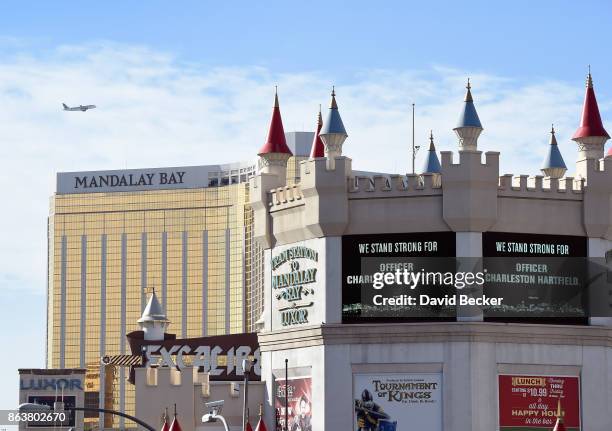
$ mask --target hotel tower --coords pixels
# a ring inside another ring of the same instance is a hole
[[[100,367],[101,357],[117,357],[130,354],[125,335],[137,329],[137,322],[146,304],[146,294],[154,288],[171,323],[170,331],[182,338],[249,332],[262,313],[262,251],[252,239],[253,213],[250,203],[248,179],[256,173],[255,161],[222,165],[58,173],[56,193],[51,197],[48,224],[48,295],[46,368],[86,368],[85,401],[86,405],[134,413],[133,386],[126,382],[128,367]],[[289,184],[298,181],[296,163],[308,158],[313,132],[286,133],[286,140],[293,153],[287,175]],[[124,428],[124,421],[107,416],[103,427]],[[84,420],[89,426],[98,421],[97,414]]]

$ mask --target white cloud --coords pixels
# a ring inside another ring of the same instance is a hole
[[[260,67],[232,67],[208,69],[192,64],[182,64],[168,54],[141,47],[99,43],[64,47],[39,57],[18,56],[0,61],[0,141],[3,149],[0,176],[4,190],[1,232],[4,245],[0,251],[0,288],[20,287],[44,291],[46,268],[46,217],[57,171],[220,163],[253,157],[266,136],[275,83],[278,85],[285,130],[313,129],[318,104],[327,107],[332,79],[324,71],[282,75]],[[417,143],[425,147],[429,129],[433,127],[438,149],[454,150],[457,144],[452,129],[462,104],[466,72],[437,66],[429,70],[358,70],[349,83],[337,82],[338,103],[349,135],[344,153],[353,158],[356,169],[404,172],[410,170],[411,102],[417,105]],[[502,172],[536,174],[545,151],[551,121],[555,123],[561,148],[569,166],[574,161],[575,147],[568,138],[578,122],[583,89],[556,81],[521,83],[507,77],[482,74],[472,75],[474,97],[485,130],[480,140],[480,149],[501,151]],[[86,113],[61,111],[61,104],[95,103],[100,108]],[[424,150],[417,161],[420,167]]]

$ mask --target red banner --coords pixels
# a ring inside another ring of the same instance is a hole
[[[286,384],[284,379],[277,378],[276,382],[275,405],[276,415],[276,430],[301,431],[312,431],[312,427],[311,420],[312,416],[311,407],[311,377],[299,377],[295,378],[290,378]],[[289,427],[285,428],[285,415],[287,411]],[[288,412],[286,409],[286,404],[288,404]],[[288,400],[285,399],[288,395]]]
[[[534,431],[551,430],[556,422],[556,413],[559,400],[561,400],[561,408],[565,426],[568,431],[580,431],[580,386],[578,377],[554,376],[499,375],[499,411],[500,431]]]

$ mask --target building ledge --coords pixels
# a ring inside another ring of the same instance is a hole
[[[527,324],[480,322],[424,322],[418,323],[366,324],[337,324],[310,326],[258,333],[261,352],[301,348],[322,345],[361,344],[433,343],[440,342],[474,342],[585,346],[612,347],[612,328],[592,326],[576,326],[541,324]]]

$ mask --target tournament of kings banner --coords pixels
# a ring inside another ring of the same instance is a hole
[[[551,431],[555,425],[558,406],[560,399],[561,411],[565,426],[568,431],[580,431],[580,389],[579,377],[571,376],[499,375],[499,421],[500,431]]]
[[[287,381],[283,378],[276,378],[275,393],[276,430],[279,431],[312,431],[312,385],[310,376],[304,376],[302,377],[290,377]],[[288,429],[285,425],[286,416],[289,424]],[[286,407],[288,403],[288,411]]]
[[[353,374],[354,402],[354,430],[359,431],[398,431],[413,430],[442,431],[442,373],[424,373],[406,374],[384,373],[370,374]]]

